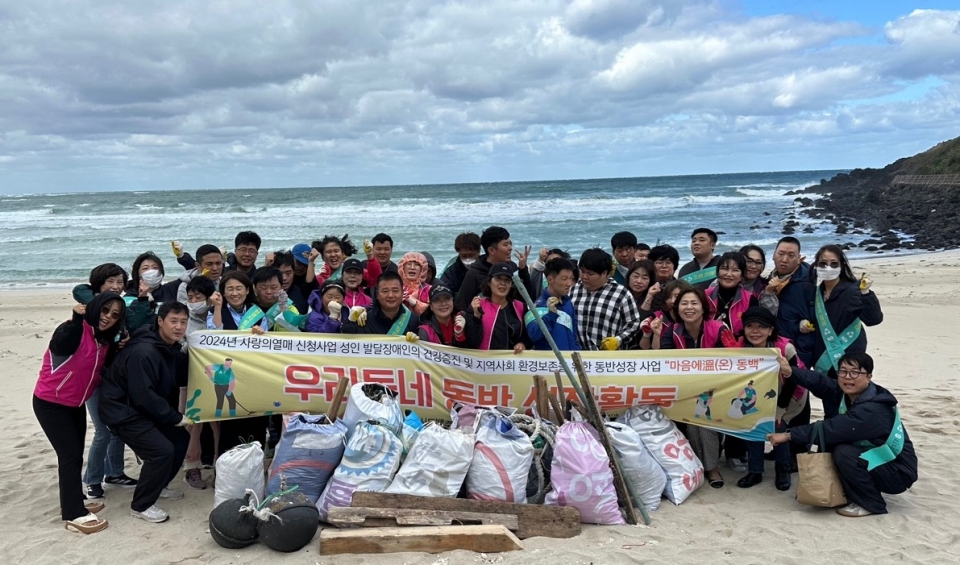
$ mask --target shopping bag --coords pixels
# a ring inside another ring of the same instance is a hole
[[[799,503],[814,506],[832,508],[842,506],[847,504],[840,478],[832,459],[832,454],[823,451],[825,443],[821,421],[814,424],[813,432],[818,441],[820,452],[814,453],[798,454],[797,459],[799,480],[796,492],[796,498]]]

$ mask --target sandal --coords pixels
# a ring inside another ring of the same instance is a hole
[[[717,478],[708,478],[708,482],[711,487],[717,489],[724,487],[724,480],[722,476],[718,470],[714,470]]]
[[[72,520],[66,521],[65,528],[70,531],[86,534],[92,534],[100,531],[106,528],[109,524],[106,520],[98,518],[95,514],[91,513],[85,516]]]
[[[101,501],[85,501],[84,505],[87,511],[93,514],[99,513],[105,509],[105,504]]]

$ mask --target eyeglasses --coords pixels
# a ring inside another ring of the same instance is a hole
[[[824,261],[818,262],[815,266],[819,268],[840,268],[841,264],[838,262],[832,262],[828,263]]]
[[[673,265],[672,261],[671,261],[667,259],[662,259],[664,260],[658,260],[654,262],[655,265],[660,266]]]
[[[854,371],[850,371],[841,369],[837,371],[838,378],[843,378],[849,380],[855,380],[861,376],[867,374],[867,372],[862,370]]]

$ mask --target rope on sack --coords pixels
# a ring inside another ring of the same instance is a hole
[[[550,487],[546,481],[542,458],[547,445],[554,447],[555,443],[554,432],[549,427],[542,425],[542,420],[520,413],[516,413],[508,417],[511,423],[529,436],[532,442],[536,444],[538,439],[542,440],[539,448],[535,446],[534,457],[534,465],[537,472],[538,488],[537,492],[532,498],[533,502],[540,503]]]

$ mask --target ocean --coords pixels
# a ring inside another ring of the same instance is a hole
[[[110,261],[128,268],[139,253],[153,249],[164,261],[169,279],[182,271],[173,258],[169,241],[178,238],[191,253],[204,242],[231,247],[237,231],[254,230],[263,238],[262,254],[327,236],[348,234],[359,249],[362,240],[383,231],[395,240],[394,260],[410,250],[431,252],[441,267],[454,255],[453,240],[462,231],[480,232],[489,225],[502,225],[510,231],[515,248],[559,247],[576,256],[589,247],[600,246],[608,250],[612,233],[629,230],[647,244],[668,243],[680,250],[682,261],[689,259],[689,237],[693,227],[708,226],[721,234],[717,252],[753,243],[770,250],[781,236],[782,224],[797,207],[789,192],[830,178],[840,171],[798,171],[784,172],[525,182],[370,187],[148,191],[12,195],[0,195],[0,287],[66,286],[87,280],[91,267]],[[800,217],[797,235],[810,253],[824,243],[858,242],[862,237],[835,234],[832,225]],[[801,232],[807,225],[815,228],[811,234]]]

